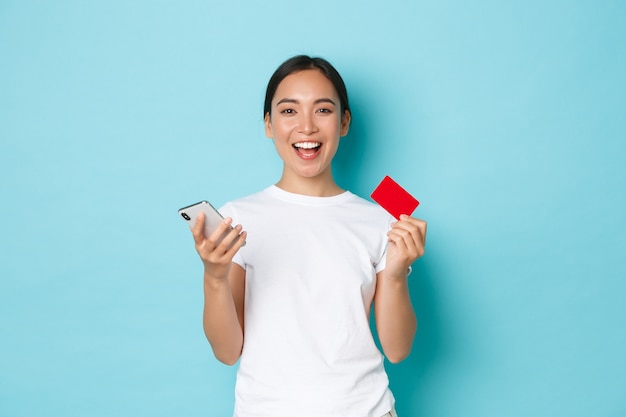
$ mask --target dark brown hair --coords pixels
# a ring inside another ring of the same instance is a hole
[[[338,72],[328,61],[323,58],[304,55],[299,55],[291,58],[282,63],[276,70],[270,79],[266,91],[263,115],[271,114],[271,103],[280,82],[289,75],[304,70],[317,69],[332,83],[340,99],[340,108],[342,116],[346,111],[350,112],[347,90],[344,81]]]

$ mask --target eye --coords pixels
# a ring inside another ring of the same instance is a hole
[[[295,114],[295,110],[291,108],[287,108],[282,110],[279,112],[282,114],[288,115]]]
[[[328,114],[333,113],[333,110],[329,108],[321,108],[316,111],[319,113],[323,113]]]

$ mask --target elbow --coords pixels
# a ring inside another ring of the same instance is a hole
[[[412,348],[412,341],[404,341],[403,343],[387,344],[388,345],[382,344],[383,352],[386,358],[389,362],[393,364],[397,364],[405,360],[410,355]]]
[[[222,359],[218,358],[219,361],[224,364],[228,366],[234,366],[237,362],[238,358],[235,359],[229,358]]]
[[[410,353],[410,349],[405,351],[399,352],[395,352],[387,354],[386,355],[387,358],[389,362],[393,364],[397,364],[403,361],[408,357]]]
[[[227,339],[213,338],[209,337],[209,333],[205,331],[205,334],[213,352],[213,356],[220,362],[229,366],[235,365],[238,361],[241,355],[243,347],[243,343],[241,338]]]
[[[242,346],[237,347],[233,346],[223,346],[215,345],[211,344],[212,349],[214,357],[220,362],[226,365],[231,366],[235,365],[238,361],[241,355],[242,351]]]
[[[412,350],[415,332],[413,331],[410,338],[406,338],[402,340],[395,340],[394,343],[382,343],[383,351],[388,361],[393,364],[397,364],[403,361],[408,358]]]
[[[404,337],[390,338],[385,338],[381,339],[381,343],[385,357],[391,364],[397,364],[408,358],[412,350],[415,335],[417,328],[417,321],[414,327],[410,332],[403,333]]]
[[[235,365],[239,359],[240,355],[241,354],[231,354],[214,352],[214,355],[217,360],[226,365],[231,366]]]

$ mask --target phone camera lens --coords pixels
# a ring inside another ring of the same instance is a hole
[[[188,221],[192,219],[184,212],[182,212],[181,215],[184,219]]]

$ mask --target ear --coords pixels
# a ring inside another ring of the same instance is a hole
[[[351,120],[351,114],[349,110],[345,110],[342,119],[341,118],[340,135],[341,137],[346,136],[348,133]]]
[[[267,112],[264,117],[265,135],[269,138],[273,138],[273,132],[271,122],[271,117],[269,112]]]

